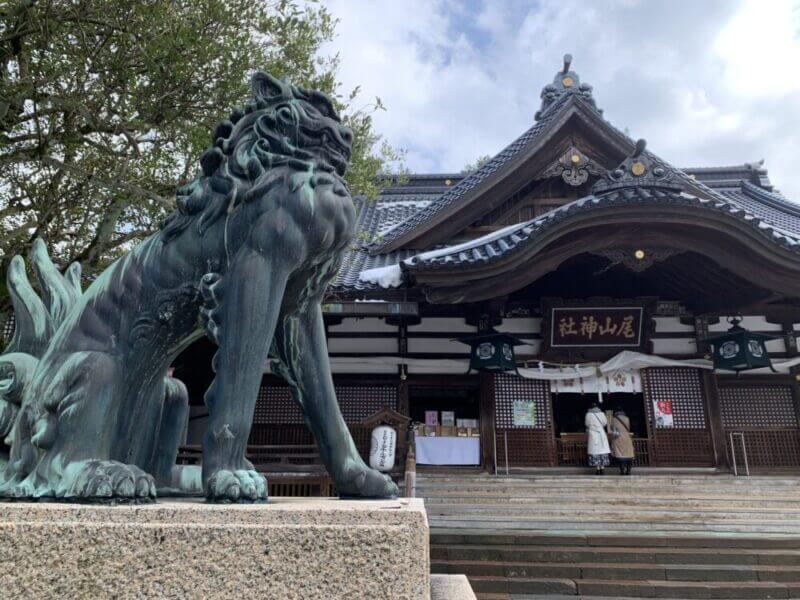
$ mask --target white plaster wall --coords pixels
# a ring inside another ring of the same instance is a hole
[[[694,354],[697,350],[695,339],[687,338],[665,338],[663,339],[652,339],[653,349],[653,354]]]
[[[463,318],[446,318],[423,318],[419,324],[408,326],[408,332],[477,332],[477,327],[467,324]]]
[[[513,317],[515,318],[510,318],[504,319],[502,323],[496,327],[497,330],[502,332],[517,333],[541,333],[542,327],[542,318],[525,317],[521,318]]]
[[[413,374],[466,374],[468,367],[468,360],[463,360],[463,366],[450,364],[448,365],[438,365],[434,363],[430,365],[408,365],[408,373]]]
[[[694,333],[694,326],[690,325],[682,324],[679,317],[654,317],[653,319],[656,325],[656,332],[660,333],[663,332],[679,332]]]
[[[328,349],[329,353],[343,353],[362,352],[381,353],[394,353],[398,352],[398,340],[393,338],[328,338]]]
[[[369,317],[371,318],[345,318],[339,325],[332,325],[327,329],[331,332],[396,332],[399,328],[394,325],[388,325],[384,319]]]
[[[775,353],[786,352],[786,346],[785,341],[782,337],[778,339],[770,340],[765,342],[765,345],[769,353]]]
[[[540,340],[525,340],[524,338],[520,338],[524,341],[529,342],[523,345],[516,346],[514,350],[517,357],[524,356],[526,357],[535,356],[539,354],[541,350],[541,344],[542,344]]]
[[[446,338],[408,338],[408,352],[413,353],[454,353],[469,354],[469,346],[460,342]]]
[[[398,374],[398,369],[397,365],[382,365],[362,364],[358,365],[348,364],[347,365],[337,364],[334,357],[332,360],[331,369],[333,373],[338,374],[348,373],[349,374]]]

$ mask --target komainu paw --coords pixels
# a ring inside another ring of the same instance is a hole
[[[368,467],[365,465],[357,470],[354,470],[351,476],[347,481],[342,482],[336,481],[338,491],[341,497],[346,498],[359,498],[390,499],[399,497],[399,490],[397,486],[389,476]]]
[[[63,482],[65,491],[63,498],[77,498],[87,500],[121,499],[134,500],[153,500],[156,496],[156,489],[153,477],[134,465],[128,465],[120,462],[108,460],[86,460],[69,466],[66,470]]]
[[[209,500],[219,502],[247,502],[262,501],[267,499],[267,486],[265,478],[258,472],[251,470],[220,470],[211,475],[206,484],[206,496]]]

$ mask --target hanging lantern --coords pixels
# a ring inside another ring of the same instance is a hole
[[[514,350],[514,346],[526,343],[512,336],[489,329],[470,336],[457,339],[471,347],[469,373],[473,370],[512,371],[516,372],[517,368]]]
[[[731,370],[737,372],[759,368],[768,367],[774,372],[765,344],[767,340],[776,339],[775,336],[750,332],[738,324],[743,320],[739,317],[729,317],[728,322],[733,326],[725,333],[706,338],[711,345],[713,353],[713,361],[715,369]]]

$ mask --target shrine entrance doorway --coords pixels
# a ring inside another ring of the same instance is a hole
[[[552,398],[553,430],[557,452],[557,466],[587,466],[587,436],[584,423],[586,412],[599,397],[595,394],[565,393],[553,393]],[[629,418],[636,452],[635,466],[649,466],[648,448],[649,444],[649,427],[643,393],[608,393],[603,395],[602,407],[610,423],[614,409],[622,409]]]

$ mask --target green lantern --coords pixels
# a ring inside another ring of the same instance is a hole
[[[739,325],[742,317],[732,317],[727,320],[732,326],[726,333],[713,336],[705,339],[711,344],[713,355],[713,361],[715,369],[731,370],[737,372],[759,368],[768,367],[774,372],[765,344],[767,340],[775,339],[775,336],[750,332]]]
[[[526,343],[512,336],[489,329],[470,336],[459,338],[458,341],[470,345],[471,349],[470,356],[470,364],[467,374],[473,370],[512,371],[516,372],[517,368],[514,350],[514,346]]]

